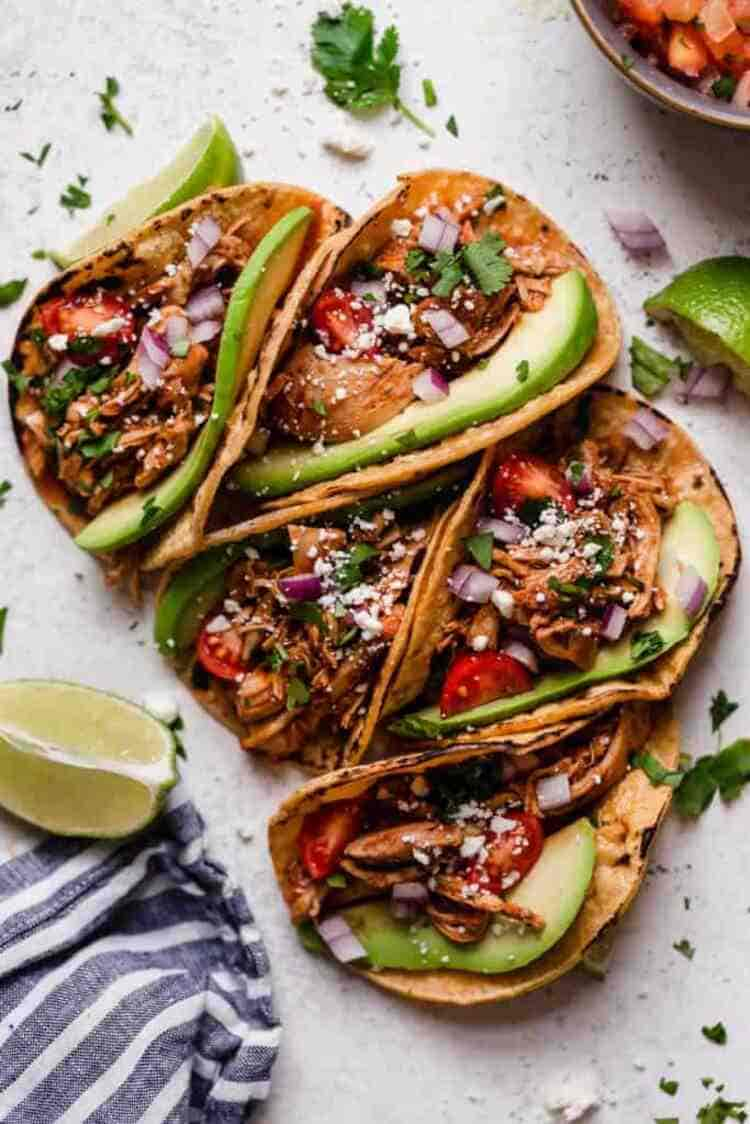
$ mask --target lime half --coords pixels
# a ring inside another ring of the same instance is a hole
[[[62,269],[79,259],[101,250],[104,246],[117,240],[155,215],[165,212],[214,188],[237,184],[241,178],[240,160],[233,142],[220,118],[213,115],[187,142],[172,161],[154,177],[135,187],[122,199],[110,206],[95,225],[64,251],[53,253],[53,259]]]
[[[133,703],[112,694],[61,681],[21,680],[0,684],[0,806],[35,825],[57,834],[112,838],[127,836],[148,824],[159,812],[166,794],[177,780],[175,741],[169,728]]]
[[[704,260],[675,277],[667,287],[644,303],[645,312],[657,320],[674,324],[684,337],[688,347],[698,361],[705,364],[723,363],[733,371],[738,389],[750,395],[750,258],[739,256],[727,256]]]

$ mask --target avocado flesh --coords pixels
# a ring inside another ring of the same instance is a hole
[[[494,935],[491,926],[483,940],[472,944],[458,945],[445,938],[428,922],[400,922],[393,917],[388,903],[380,901],[353,906],[340,911],[367,953],[369,967],[416,971],[435,970],[455,970],[491,974],[513,971],[537,959],[559,941],[578,915],[591,881],[596,859],[596,839],[594,830],[588,819],[582,818],[557,831],[546,840],[539,860],[515,890],[506,895],[508,900],[538,913],[546,922],[540,933],[497,919],[503,931]]]
[[[720,568],[720,552],[713,526],[703,509],[690,501],[682,501],[676,508],[664,531],[661,547],[658,574],[666,599],[664,611],[639,624],[635,630],[639,633],[658,633],[663,643],[660,649],[646,658],[634,659],[631,650],[632,631],[628,630],[618,642],[601,647],[592,667],[585,671],[574,669],[543,674],[530,691],[493,700],[478,707],[444,718],[436,705],[398,719],[389,727],[391,731],[408,738],[442,737],[469,728],[489,725],[582,690],[591,685],[629,674],[662,655],[684,639],[715,594]],[[681,570],[680,563],[684,566],[692,565],[708,587],[701,613],[690,619],[684,611],[676,595]]]
[[[147,491],[133,491],[110,505],[84,528],[74,541],[83,548],[95,552],[115,550],[143,538],[180,510],[196,491],[206,473],[235,401],[242,380],[252,370],[273,310],[292,280],[313,214],[309,208],[301,207],[288,212],[261,240],[237,279],[229,301],[216,363],[214,396],[209,417],[187,456],[165,479]],[[146,508],[155,514],[144,521]]]
[[[550,295],[539,313],[526,313],[485,366],[476,366],[450,383],[450,394],[437,403],[412,402],[403,412],[363,437],[328,447],[318,456],[307,446],[298,444],[278,447],[258,458],[243,462],[233,471],[233,480],[242,491],[259,498],[277,497],[432,444],[447,437],[516,410],[530,400],[550,390],[578,366],[595,339],[598,323],[597,311],[585,277],[579,270],[572,270],[553,280]],[[521,383],[516,369],[523,360],[529,363],[529,376]]]
[[[288,543],[288,536],[282,528],[226,546],[210,549],[190,561],[178,571],[168,586],[157,607],[154,626],[154,640],[165,654],[177,654],[189,648],[197,636],[204,617],[224,592],[226,570],[251,546],[263,550]],[[427,502],[435,503],[441,496],[447,503],[459,490],[459,486],[473,469],[473,462],[458,462],[424,480],[361,501],[357,504],[315,517],[308,523],[343,524],[355,517],[366,517],[386,507],[396,510],[412,508]]]

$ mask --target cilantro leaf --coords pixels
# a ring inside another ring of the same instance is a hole
[[[4,631],[8,612],[8,607],[0,607],[0,656],[3,652]]]
[[[345,874],[338,872],[331,875],[326,878],[326,884],[330,887],[335,889],[340,888],[346,888],[347,884],[347,880]]]
[[[325,631],[326,627],[325,620],[320,606],[313,602],[304,602],[291,603],[287,607],[289,614],[293,619],[315,625],[321,629],[321,631]]]
[[[73,183],[69,183],[59,197],[59,201],[62,206],[67,209],[71,217],[75,209],[85,209],[91,206],[91,195],[85,188],[88,178],[78,175],[78,184]]]
[[[646,752],[633,757],[632,766],[643,769],[653,786],[664,784],[676,789],[682,781],[684,774],[679,771],[667,770],[653,754]]]
[[[615,553],[613,541],[609,535],[603,534],[596,534],[590,536],[586,539],[586,543],[596,544],[600,548],[594,558],[594,571],[596,575],[601,575],[607,572],[613,561]]]
[[[425,106],[431,108],[437,105],[437,96],[433,82],[429,79],[423,79],[422,86]]]
[[[109,132],[118,124],[127,134],[132,136],[133,132],[131,124],[120,112],[114,103],[114,99],[120,92],[119,83],[115,77],[106,77],[104,92],[96,92],[102,107],[100,118]]]
[[[405,265],[406,270],[413,279],[417,281],[429,279],[431,270],[429,257],[426,251],[420,248],[414,248],[409,250],[406,256]]]
[[[27,389],[30,380],[19,371],[10,359],[3,361],[1,365],[7,376],[10,383],[14,388],[17,394],[23,394]]]
[[[660,1080],[659,1085],[660,1090],[671,1096],[675,1095],[679,1088],[679,1083],[675,1080],[673,1080],[662,1077]]]
[[[341,591],[346,591],[360,584],[362,580],[362,567],[369,560],[378,555],[378,549],[366,543],[358,543],[349,551],[347,556],[338,568],[335,577],[336,583]]]
[[[27,278],[12,280],[0,285],[0,308],[7,307],[20,298],[27,284]]]
[[[484,532],[469,537],[464,540],[464,544],[467,551],[484,570],[489,570],[491,565],[494,537],[492,532]]]
[[[703,1026],[701,1029],[703,1036],[708,1040],[716,1044],[723,1045],[727,1043],[727,1032],[722,1022],[718,1022],[712,1026]]]
[[[744,1111],[746,1102],[730,1102],[719,1096],[712,1104],[703,1106],[698,1110],[697,1119],[702,1124],[723,1124],[727,1121],[738,1121],[743,1122],[747,1120],[747,1112]]]
[[[454,289],[460,282],[463,276],[463,271],[460,254],[452,254],[446,251],[441,251],[435,257],[433,265],[434,270],[439,274],[438,281],[433,285],[432,290],[433,295],[446,298],[451,296]]]
[[[561,601],[566,602],[574,602],[582,600],[586,598],[591,588],[591,581],[583,576],[575,581],[561,581],[554,576],[549,578],[547,585],[549,589],[557,594]]]
[[[485,295],[492,295],[501,291],[512,277],[513,267],[503,255],[505,243],[496,231],[488,231],[478,241],[466,244],[463,249],[463,258],[468,269]]]
[[[717,787],[712,771],[712,758],[704,755],[685,776],[676,793],[675,800],[676,808],[682,815],[693,818],[701,814],[712,803]]]
[[[631,656],[634,662],[639,662],[651,658],[659,653],[664,645],[664,641],[661,635],[657,631],[645,632],[640,631],[633,634],[631,641]]]
[[[674,950],[678,952],[687,959],[692,960],[695,953],[695,949],[687,938],[683,938],[678,942],[674,942],[672,946]]]
[[[312,402],[312,408],[318,415],[322,417],[326,417],[328,413],[327,407],[324,401],[319,399]]]
[[[0,508],[3,507],[8,494],[11,490],[13,485],[9,480],[0,481]]]
[[[42,147],[38,155],[36,156],[29,152],[25,151],[18,153],[21,157],[41,168],[43,165],[51,148],[51,142],[46,142]]]
[[[710,706],[710,712],[712,732],[717,732],[727,718],[738,709],[739,703],[729,700],[725,690],[721,689],[712,698]]]
[[[711,762],[711,773],[719,789],[721,797],[726,800],[733,799],[738,796],[744,785],[750,778],[750,739],[739,739],[715,755]]]
[[[737,85],[737,79],[731,75],[723,75],[711,84],[711,93],[719,100],[731,101],[735,92]]]
[[[95,439],[85,440],[78,445],[78,449],[86,459],[99,459],[109,455],[113,452],[121,435],[120,431],[114,431]]]
[[[445,126],[448,132],[452,134],[454,137],[458,138],[459,134],[458,126],[454,115],[452,114],[447,121]]]
[[[287,689],[286,705],[288,710],[293,710],[306,704],[310,698],[310,693],[308,688],[304,682],[298,677],[293,677],[289,682]]]
[[[314,66],[326,80],[325,93],[336,105],[354,112],[371,111],[390,105],[430,136],[434,136],[433,130],[418,118],[400,99],[398,94],[402,67],[396,62],[400,42],[395,26],[389,25],[376,45],[374,14],[368,7],[346,3],[338,17],[321,12],[313,25],[311,58]]]
[[[272,671],[277,672],[289,658],[287,650],[281,645],[276,644],[268,654],[265,661]]]

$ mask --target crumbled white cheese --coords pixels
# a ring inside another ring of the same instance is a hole
[[[503,194],[500,193],[487,200],[483,203],[482,210],[485,215],[491,215],[506,204],[506,200]]]
[[[90,334],[95,338],[104,337],[119,331],[128,325],[128,319],[121,317],[114,317],[109,320],[101,322],[92,329]]]
[[[239,602],[231,597],[224,600],[223,607],[227,613],[235,614],[241,612],[241,606]]]
[[[515,830],[518,826],[518,822],[514,820],[505,817],[498,813],[492,817],[489,826],[491,831],[498,835]]]
[[[383,326],[386,332],[392,334],[407,335],[413,332],[413,326],[410,307],[405,304],[398,304],[388,309],[383,316]]]
[[[400,542],[395,542],[392,547],[390,553],[390,558],[394,561],[398,561],[404,558],[406,554],[406,547]]]
[[[470,646],[474,651],[479,652],[485,651],[487,649],[489,642],[488,636],[480,634],[472,638],[470,642]]]
[[[485,844],[485,837],[482,835],[470,835],[465,838],[461,845],[460,850],[461,857],[466,858],[473,858],[481,851]]]
[[[47,341],[48,346],[54,351],[61,352],[66,350],[68,345],[68,336],[63,333],[56,333],[49,336]]]
[[[505,619],[509,619],[512,617],[514,604],[514,595],[509,591],[501,589],[496,589],[491,596],[491,601]]]
[[[601,1103],[601,1087],[597,1074],[592,1069],[573,1072],[562,1073],[547,1089],[545,1097],[545,1108],[550,1115],[556,1115],[566,1123],[580,1120]]]
[[[634,593],[628,591],[622,593],[621,599],[624,604],[628,605],[632,603],[635,597]]]
[[[342,401],[346,399],[348,395],[348,390],[344,387],[340,386],[336,388],[334,397],[338,401]]]
[[[259,552],[255,547],[250,546],[246,548],[244,552],[246,557],[251,560],[256,560],[260,557]]]
[[[168,263],[165,267],[165,272],[167,276],[174,277],[177,272],[177,267],[175,263]]]
[[[395,237],[401,237],[406,238],[411,234],[412,226],[410,219],[394,219],[391,224],[391,234]]]
[[[205,626],[205,631],[209,634],[219,633],[225,631],[231,627],[229,620],[223,614],[219,614]]]
[[[144,694],[142,700],[144,708],[157,720],[170,725],[179,717],[179,707],[173,695],[167,691],[153,691]]]
[[[324,148],[333,153],[351,160],[366,160],[371,154],[374,147],[371,142],[353,133],[347,132],[338,132],[325,137],[322,142]]]

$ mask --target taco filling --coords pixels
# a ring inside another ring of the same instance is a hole
[[[475,756],[461,762],[380,776],[356,797],[329,803],[304,817],[283,879],[286,898],[294,923],[313,922],[318,933],[340,959],[382,963],[383,939],[372,926],[389,927],[388,966],[469,968],[480,971],[510,970],[549,949],[573,921],[585,895],[594,864],[583,823],[574,819],[579,810],[597,801],[627,773],[629,756],[649,735],[650,717],[646,707],[617,709],[562,738],[541,737],[532,750]],[[542,889],[544,868],[565,839],[565,829],[577,832],[581,863],[562,864],[558,872],[572,884],[556,886],[553,894]],[[517,948],[505,965],[498,958],[498,939]],[[397,963],[399,941],[405,946],[404,963]],[[566,903],[564,928],[560,927],[561,902]],[[474,955],[464,965],[461,948]],[[435,950],[443,950],[434,964]]]

